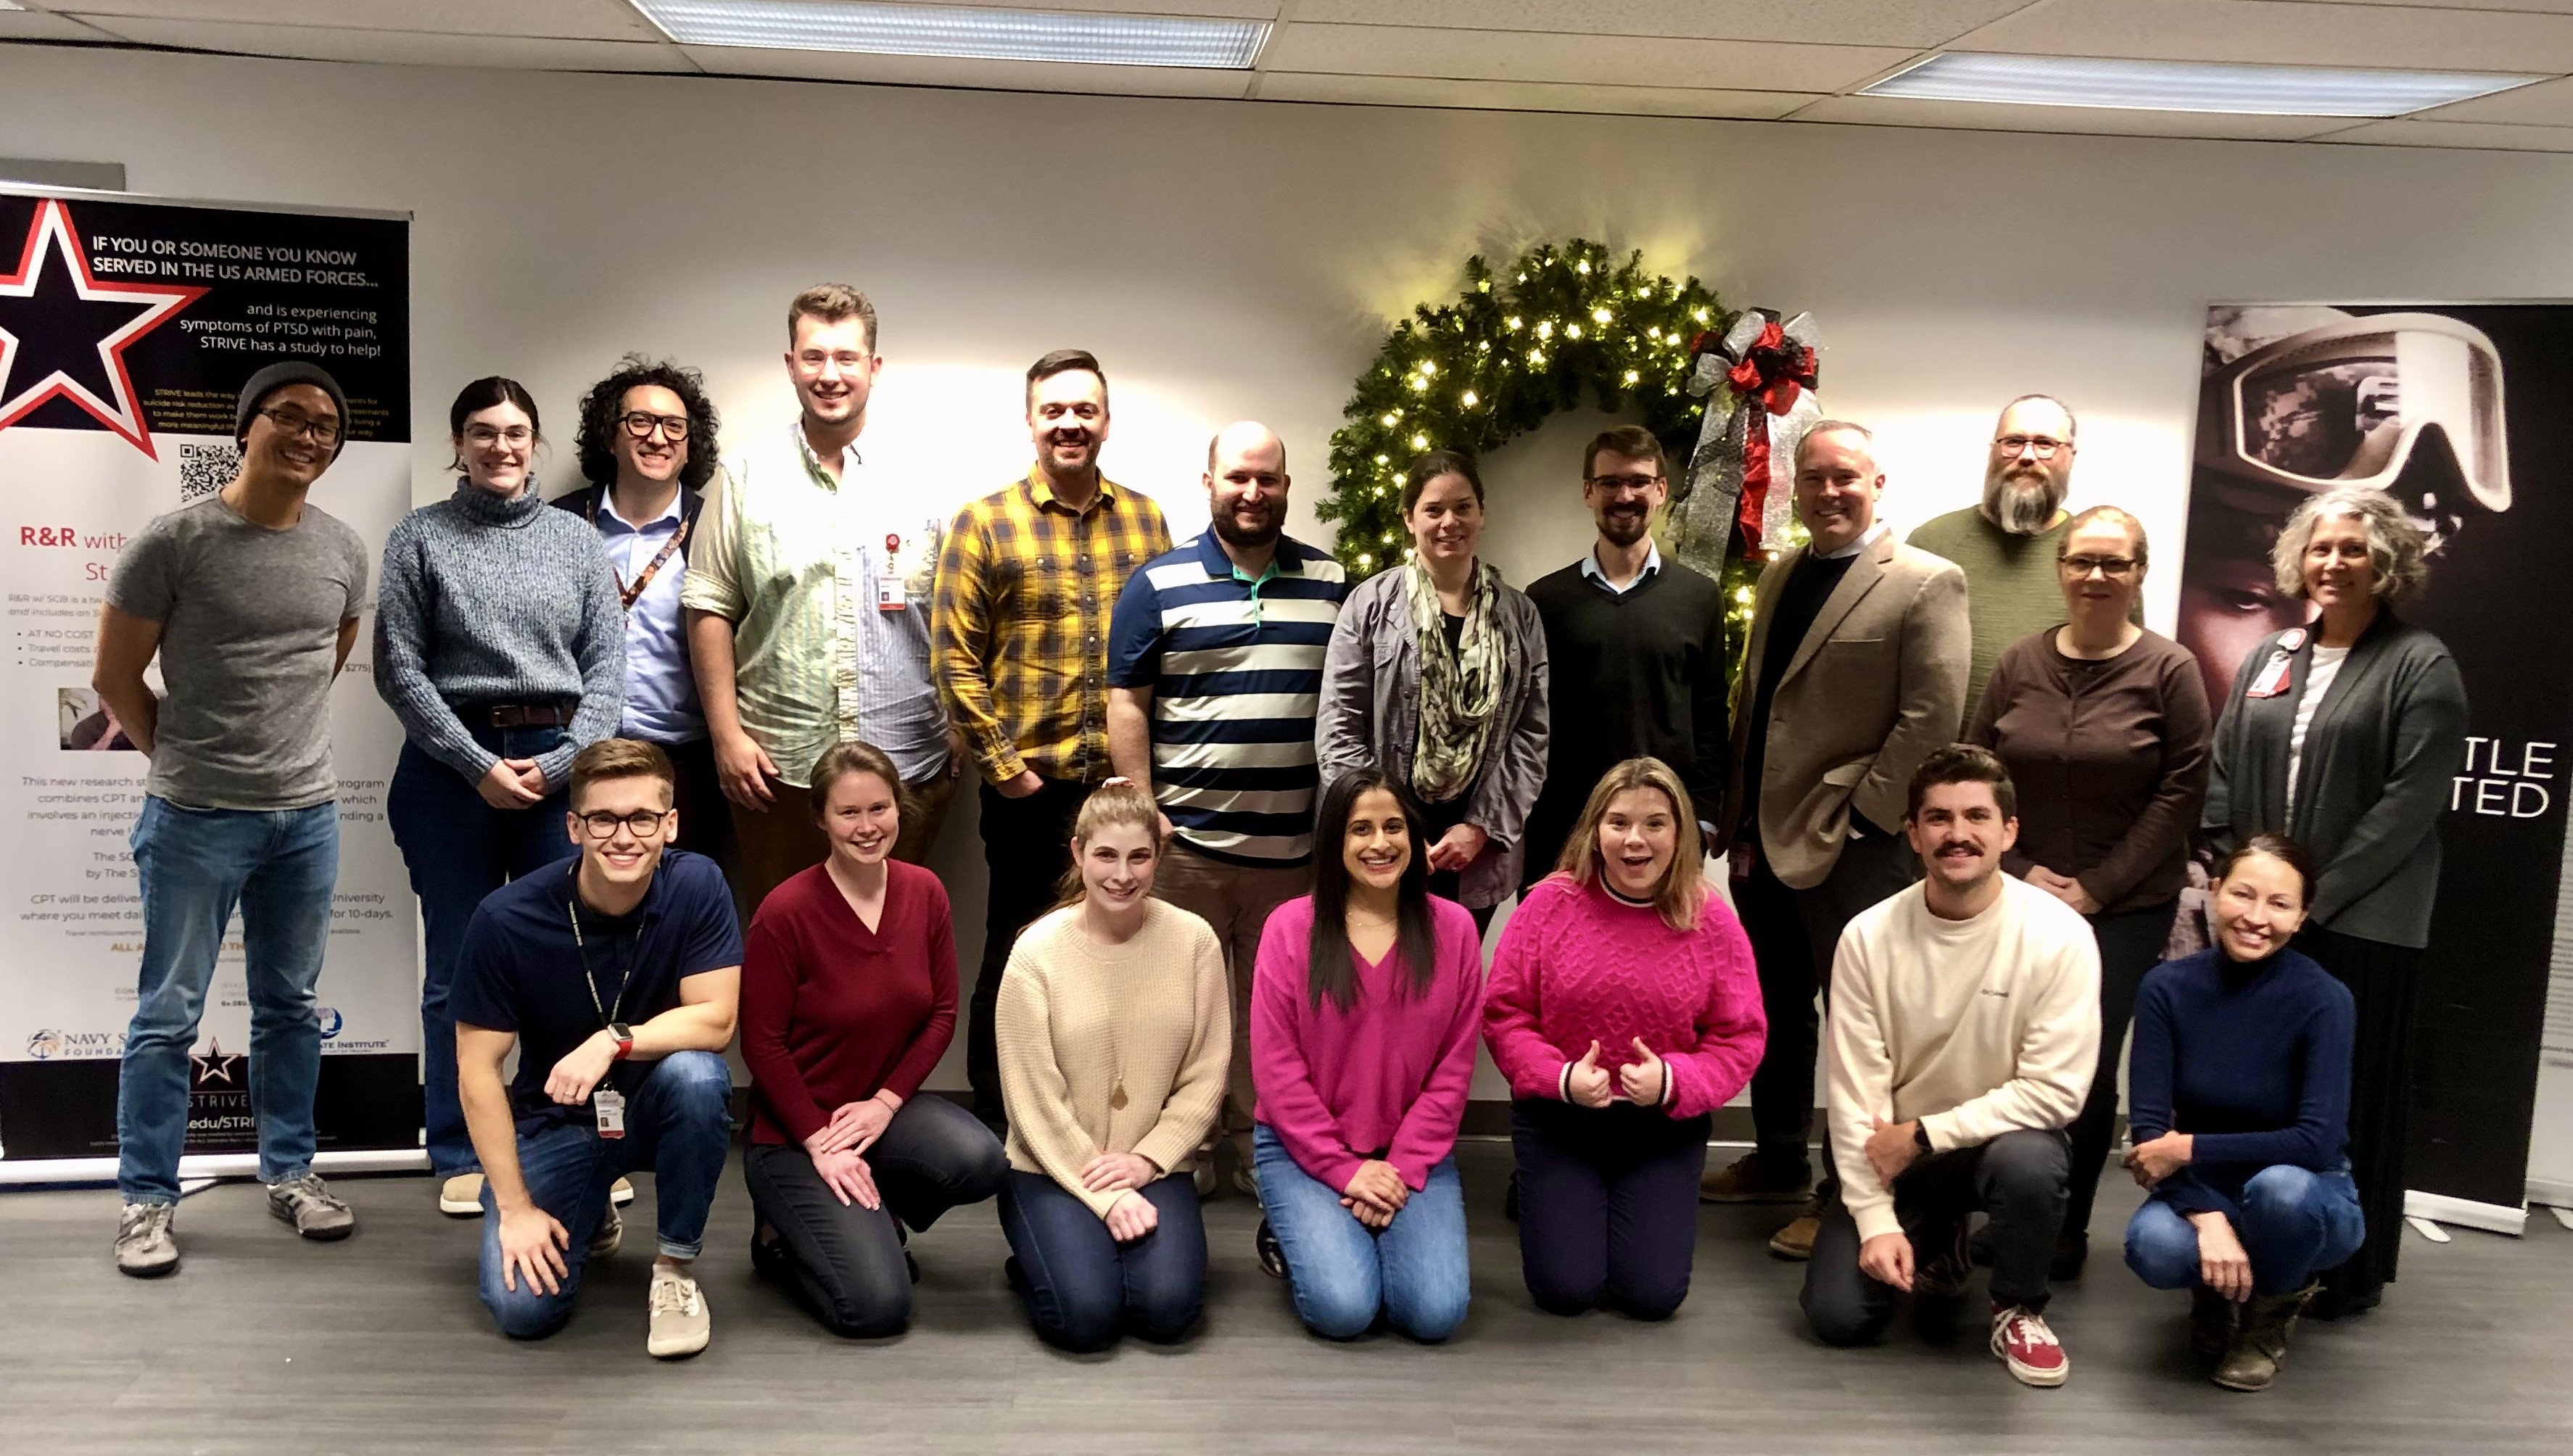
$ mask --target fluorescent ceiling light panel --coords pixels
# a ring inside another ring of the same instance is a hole
[[[2545,78],[2528,76],[1956,53],[1938,55],[1861,90],[1861,96],[2107,109],[2320,117],[2393,117],[2507,90]]]
[[[938,57],[1241,70],[1250,69],[1271,27],[1259,21],[1063,12],[1040,12],[885,3],[832,3],[828,0],[633,0],[639,10],[675,41],[684,44]]]

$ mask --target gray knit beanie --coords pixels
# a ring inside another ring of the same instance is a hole
[[[343,388],[333,375],[317,364],[305,361],[289,360],[268,365],[254,374],[243,387],[237,404],[236,427],[236,444],[246,445],[252,417],[270,395],[285,387],[296,384],[309,384],[320,388],[330,396],[338,410],[342,431],[338,444],[346,444],[351,426],[350,408]]]

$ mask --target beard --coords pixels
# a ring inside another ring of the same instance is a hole
[[[2023,470],[2005,465],[1988,473],[1984,494],[1985,515],[2003,530],[2014,535],[2033,536],[2044,532],[2053,522],[2066,493],[2065,483],[2050,469]]]
[[[1624,510],[1612,509],[1598,513],[1596,524],[1600,534],[1612,543],[1620,547],[1630,546],[1643,537],[1650,525],[1651,513],[1649,509]]]
[[[1228,510],[1212,518],[1211,525],[1221,541],[1232,546],[1255,549],[1267,547],[1277,543],[1283,533],[1283,510],[1271,509],[1259,517],[1256,524],[1245,525],[1240,512]]]

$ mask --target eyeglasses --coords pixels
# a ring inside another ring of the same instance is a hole
[[[2140,563],[2130,558],[2075,555],[2060,558],[2059,565],[2065,572],[2078,578],[2086,578],[2096,571],[2110,580],[2122,580],[2133,574]]]
[[[644,411],[634,411],[620,416],[620,423],[628,435],[637,440],[648,439],[657,428],[670,442],[680,442],[688,439],[689,423],[687,417],[656,414]]]
[[[638,839],[652,839],[660,833],[672,811],[637,811],[622,816],[601,812],[584,813],[578,817],[585,833],[593,840],[605,841],[612,838],[620,825]]]
[[[254,411],[270,419],[279,430],[289,435],[302,435],[310,438],[317,444],[328,446],[335,445],[342,435],[342,426],[338,420],[311,416],[299,410],[282,406],[262,408]]]
[[[1585,482],[1613,495],[1627,491],[1647,492],[1663,478],[1658,475],[1625,474],[1621,475],[1585,475]]]
[[[512,448],[523,448],[533,440],[533,431],[527,426],[519,425],[500,428],[482,424],[473,424],[466,427],[462,435],[468,443],[481,448],[504,442]]]
[[[2032,451],[2038,459],[2052,459],[2060,450],[2070,447],[2070,441],[2059,440],[2051,437],[2015,434],[1997,437],[1993,443],[2006,455],[2015,456],[2025,451]]]

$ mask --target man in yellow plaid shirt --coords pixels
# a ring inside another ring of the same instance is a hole
[[[1153,499],[1106,479],[1097,460],[1109,432],[1108,386],[1095,357],[1067,349],[1043,356],[1027,372],[1027,414],[1038,458],[1026,477],[961,509],[946,533],[937,568],[932,629],[934,669],[941,697],[981,776],[981,830],[989,873],[985,947],[970,1007],[967,1068],[978,1114],[997,1129],[1004,1124],[994,1028],[1000,980],[1017,933],[1044,911],[1068,867],[1072,820],[1091,789],[1113,773],[1108,741],[1106,659],[1111,615],[1130,573],[1173,545],[1165,518]]]

